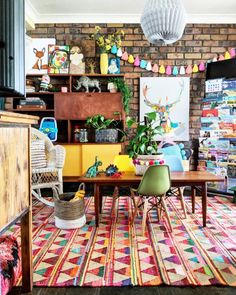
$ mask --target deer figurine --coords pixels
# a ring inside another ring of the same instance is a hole
[[[42,65],[44,64],[42,64],[42,60],[45,54],[45,48],[41,48],[43,49],[41,51],[36,49],[37,48],[33,48],[33,52],[34,52],[36,58],[36,62],[33,66],[32,68],[35,69],[39,70],[46,69],[48,68],[47,64]]]

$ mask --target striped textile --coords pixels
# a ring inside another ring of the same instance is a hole
[[[100,225],[97,229],[94,225],[94,203],[92,197],[86,199],[86,213],[87,223],[83,228],[74,230],[62,230],[55,228],[54,223],[53,208],[46,206],[40,202],[33,203],[33,240],[34,286],[41,286],[124,286],[131,285],[150,286],[163,284],[183,286],[190,285],[225,285],[236,286],[236,205],[229,199],[217,196],[208,198],[208,211],[207,228],[202,228],[201,199],[196,197],[196,214],[191,214],[191,203],[190,198],[186,197],[188,218],[184,220],[179,200],[172,198],[167,199],[173,228],[172,234],[167,231],[168,227],[165,219],[158,224],[155,209],[149,212],[145,236],[141,236],[141,216],[137,218],[133,228],[128,224],[132,214],[130,198],[124,197],[118,198],[116,216],[111,216],[112,198],[103,196],[103,212],[101,216]],[[10,229],[19,237],[20,231],[19,226]]]

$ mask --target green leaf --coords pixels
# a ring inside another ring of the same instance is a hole
[[[155,112],[149,112],[151,113],[147,113],[146,112],[145,117],[147,117],[149,121],[155,121],[157,117],[157,113]]]

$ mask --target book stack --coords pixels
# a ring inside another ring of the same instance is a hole
[[[199,155],[198,170],[206,170],[218,175],[229,176],[236,175],[236,106],[236,79],[215,79],[206,81],[205,88],[205,97],[203,98],[201,124],[199,143]]]
[[[26,99],[22,99],[19,101],[19,105],[17,105],[17,109],[30,110],[46,110],[46,105],[44,101],[38,97],[27,97]]]

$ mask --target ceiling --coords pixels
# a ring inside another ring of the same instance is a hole
[[[143,0],[92,0],[26,0],[26,19],[33,23],[90,23],[139,23],[140,17],[145,1]],[[224,1],[220,0],[182,0],[187,13],[188,18],[187,19],[188,23],[236,23],[236,0],[228,0]]]

